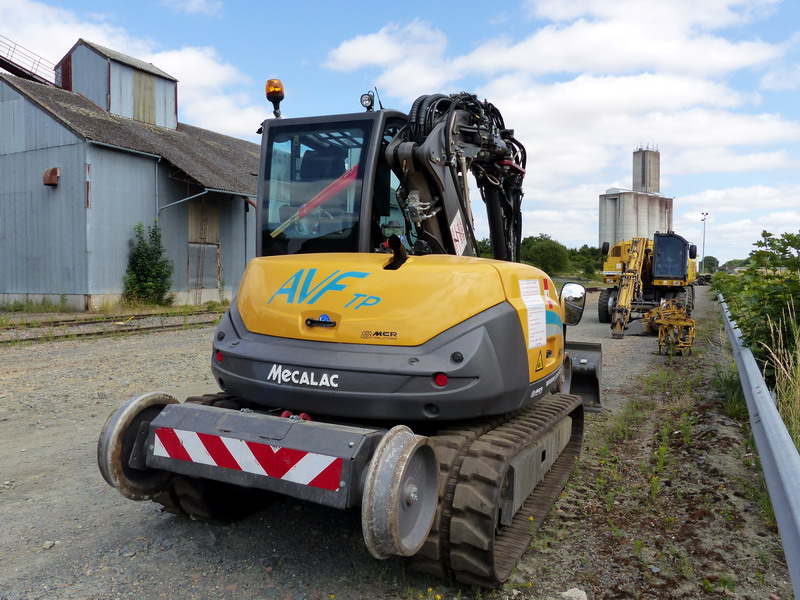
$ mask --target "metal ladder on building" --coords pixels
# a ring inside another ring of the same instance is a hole
[[[53,86],[59,86],[60,84],[56,77],[55,69],[56,65],[0,34],[0,67],[14,75],[40,83]]]

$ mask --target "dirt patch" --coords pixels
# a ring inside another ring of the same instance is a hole
[[[517,586],[530,598],[560,597],[560,592],[577,586],[594,599],[679,599],[725,597],[748,598],[793,598],[778,534],[752,496],[759,483],[759,471],[746,428],[726,416],[712,386],[713,365],[724,357],[714,305],[703,290],[694,316],[700,321],[693,356],[670,358],[641,353],[638,360],[649,364],[634,386],[620,385],[613,410],[590,418],[585,446],[578,469],[517,571]],[[516,597],[513,590],[504,597]]]

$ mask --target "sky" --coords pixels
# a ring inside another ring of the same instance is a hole
[[[273,112],[263,93],[266,79],[281,78],[285,86],[284,118],[360,111],[359,95],[376,87],[384,107],[407,111],[418,95],[469,91],[494,103],[529,153],[525,186],[523,236],[547,234],[568,247],[598,246],[598,196],[610,188],[632,188],[632,152],[640,147],[658,148],[661,158],[661,194],[674,198],[673,229],[721,262],[748,256],[763,229],[775,234],[800,232],[800,1],[787,0],[513,0],[501,3],[411,0],[401,3],[368,3],[341,1],[247,2],[231,0],[140,0],[129,2],[0,0],[0,35],[56,64],[80,37],[152,63],[178,79],[179,121],[257,142],[257,126]],[[485,217],[475,217],[478,236],[488,236]]]

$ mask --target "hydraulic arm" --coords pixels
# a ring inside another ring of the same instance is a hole
[[[632,238],[629,254],[629,258],[623,269],[620,279],[619,290],[616,307],[614,309],[612,317],[612,339],[622,339],[630,317],[632,304],[641,294],[642,278],[642,270],[646,259],[647,238]]]

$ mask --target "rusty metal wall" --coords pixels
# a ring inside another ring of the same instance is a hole
[[[124,116],[159,126],[173,128],[177,127],[176,102],[176,83],[119,63],[111,61],[111,112]]]

